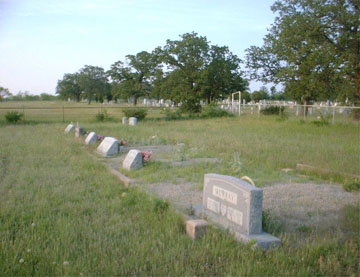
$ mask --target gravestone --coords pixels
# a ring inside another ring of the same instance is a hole
[[[82,127],[81,126],[77,124],[76,128],[75,129],[75,137],[78,138],[83,135],[84,131]]]
[[[119,141],[116,139],[112,137],[105,137],[101,143],[98,147],[96,151],[97,151],[97,153],[105,157],[109,157],[118,154],[119,148]]]
[[[137,118],[135,117],[130,117],[129,120],[129,125],[131,126],[135,126],[137,123]]]
[[[256,240],[258,246],[265,249],[271,248],[280,245],[281,241],[277,238],[266,233],[262,232],[262,207],[263,193],[261,189],[249,184],[244,181],[234,177],[216,174],[205,174],[204,180],[203,201],[204,212],[208,219],[228,230],[239,240],[249,242],[249,241]]]
[[[128,118],[127,117],[123,117],[122,120],[122,124],[128,124]]]
[[[97,136],[95,132],[90,132],[88,136],[87,136],[85,140],[85,144],[89,145],[91,144],[95,144],[97,141]]]
[[[74,124],[71,123],[66,127],[65,132],[65,133],[69,133],[75,129],[75,128]]]
[[[142,156],[141,151],[133,149],[129,151],[123,162],[123,168],[129,170],[137,170],[141,168],[143,164],[142,163]]]

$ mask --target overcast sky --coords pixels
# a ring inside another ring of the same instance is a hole
[[[74,73],[85,65],[101,66],[107,71],[111,64],[119,60],[123,61],[126,55],[135,54],[141,51],[152,51],[155,47],[164,45],[167,39],[176,40],[182,34],[194,31],[200,35],[205,36],[213,45],[226,46],[235,54],[243,58],[245,49],[252,45],[262,45],[262,40],[275,17],[269,8],[275,0],[119,0],[0,0],[0,86],[8,88],[13,95],[20,91],[28,91],[32,94],[39,94],[43,92],[54,94],[57,82],[66,73]],[[250,88],[252,91],[260,87],[260,83],[251,82]]]

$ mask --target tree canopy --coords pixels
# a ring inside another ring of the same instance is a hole
[[[265,82],[283,83],[286,94],[299,101],[320,100],[342,100],[348,98],[359,106],[360,94],[360,5],[358,0],[278,0],[274,4],[271,9],[278,14],[275,21],[264,39],[264,43],[262,47],[252,46],[246,50],[246,62],[251,78]]]

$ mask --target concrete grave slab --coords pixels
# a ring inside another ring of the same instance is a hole
[[[243,241],[249,241],[253,239],[257,239],[257,245],[261,247],[272,247],[280,244],[280,240],[268,234],[262,232],[262,209],[263,193],[261,189],[249,184],[244,181],[234,177],[216,174],[205,174],[204,180],[203,201],[204,212],[208,219],[228,230],[235,235],[236,238]]]
[[[96,151],[97,151],[97,153],[105,157],[109,157],[118,154],[119,150],[119,143],[120,143],[116,138],[110,137],[105,137],[104,139],[98,147]]]
[[[85,140],[85,144],[89,145],[91,144],[95,144],[97,141],[97,136],[95,132],[90,132],[88,136],[87,136]]]
[[[142,155],[140,150],[133,149],[129,151],[123,163],[123,168],[129,170],[137,170],[141,168],[143,166],[142,161]]]

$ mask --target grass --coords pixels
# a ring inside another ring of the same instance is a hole
[[[351,206],[345,208],[339,221],[339,230],[329,230],[320,234],[315,231],[283,234],[279,225],[272,221],[269,214],[265,220],[269,230],[282,238],[283,244],[281,248],[263,252],[248,245],[235,242],[230,235],[212,227],[202,240],[193,241],[184,233],[183,218],[168,204],[133,188],[127,189],[100,163],[88,157],[87,148],[71,137],[62,134],[66,124],[0,125],[0,268],[4,276],[42,275],[182,275],[274,275],[325,276],[356,275],[359,271],[359,252],[360,246],[358,224],[354,223],[359,216],[359,208]],[[247,175],[254,179],[256,184],[262,186],[281,180],[287,176],[279,170],[284,167],[295,167],[297,162],[314,163],[320,167],[340,170],[354,174],[358,173],[359,140],[358,126],[351,124],[342,124],[317,127],[309,123],[302,124],[292,120],[279,122],[272,118],[245,118],[240,120],[236,118],[179,121],[145,120],[134,127],[124,126],[116,122],[98,123],[87,121],[82,126],[103,135],[110,135],[126,139],[132,145],[185,143],[185,148],[178,155],[178,160],[194,157],[216,157],[222,161],[216,164],[202,163],[196,166],[172,167],[165,163],[152,162],[142,170],[132,174],[146,182],[151,182],[179,177],[200,183],[204,173],[213,172],[237,176]],[[296,241],[307,235],[305,244],[299,245]]]

